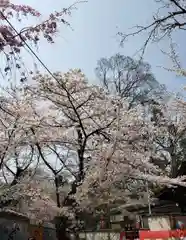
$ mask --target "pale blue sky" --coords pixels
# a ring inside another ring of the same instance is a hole
[[[69,20],[74,31],[72,31],[67,27],[62,27],[59,35],[56,40],[56,44],[52,45],[49,45],[45,42],[41,42],[38,54],[48,67],[53,71],[57,70],[64,71],[68,70],[70,68],[80,68],[84,71],[91,81],[95,81],[94,68],[98,59],[102,57],[108,57],[118,52],[123,53],[121,54],[132,56],[143,43],[147,35],[144,34],[143,36],[132,38],[125,44],[123,48],[119,47],[119,42],[116,36],[117,31],[120,30],[127,32],[129,28],[137,24],[146,24],[151,17],[151,14],[155,11],[156,7],[153,0],[88,0],[88,3],[82,3],[78,5],[78,9],[73,11]],[[149,47],[145,55],[145,60],[149,62],[152,66],[153,71],[159,81],[168,85],[171,90],[180,90],[186,82],[185,80],[175,77],[174,74],[166,72],[157,66],[161,66],[170,67],[170,62],[160,51],[161,48],[167,49],[167,42],[162,42],[159,46],[155,45]],[[57,0],[53,1],[54,0],[15,0],[16,3],[20,3],[28,4],[40,10],[45,16],[53,10],[58,10],[61,8],[69,6],[75,0],[65,0],[61,1]],[[177,33],[175,37],[178,44],[181,49],[180,56],[182,61],[186,60],[186,51],[185,47],[186,33]]]

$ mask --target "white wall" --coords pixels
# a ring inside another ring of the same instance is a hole
[[[149,229],[152,230],[156,231],[161,230],[170,230],[171,228],[170,221],[169,217],[165,217],[161,216],[162,217],[149,217],[148,220]]]

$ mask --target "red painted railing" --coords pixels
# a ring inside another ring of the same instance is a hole
[[[170,238],[181,239],[184,237],[186,237],[186,230],[178,230],[156,231],[144,230],[140,230],[139,233],[139,239],[142,240],[153,239],[151,240],[158,239],[164,239],[166,240]],[[126,234],[125,232],[121,232],[120,235],[120,240],[126,240]]]
[[[177,238],[181,238],[186,237],[186,230],[170,230],[166,231],[139,231],[139,236],[140,240],[151,239],[160,239]]]

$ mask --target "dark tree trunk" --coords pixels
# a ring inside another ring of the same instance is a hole
[[[58,240],[70,240],[70,237],[67,231],[68,219],[65,217],[57,217],[55,218],[56,232],[56,236]]]
[[[67,197],[65,198],[63,204],[61,205],[65,206],[72,207],[75,202],[75,200],[70,197],[75,194],[77,190],[78,183],[80,183],[84,178],[84,152],[85,150],[86,140],[83,141],[83,136],[80,128],[77,129],[78,138],[79,150],[78,148],[79,168],[79,173],[76,180],[72,183],[70,192],[69,192]],[[63,216],[61,217],[55,219],[57,219],[56,224],[56,229],[57,239],[60,240],[70,240],[70,237],[67,231],[67,228],[70,227],[70,224],[67,217]],[[57,180],[57,178],[55,178],[56,193],[57,203],[58,207],[60,207],[60,198],[58,190],[59,186],[59,184]],[[76,232],[73,233],[75,240],[79,240],[79,234]]]
[[[61,206],[60,201],[59,188],[59,183],[58,178],[55,174],[55,186],[56,190],[55,188],[56,196],[57,207],[61,208],[59,207],[61,207],[60,204]]]

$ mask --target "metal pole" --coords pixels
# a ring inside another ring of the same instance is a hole
[[[151,208],[150,194],[149,191],[148,181],[146,179],[146,189],[148,200],[148,205],[149,215],[151,216],[152,213]],[[145,175],[146,173],[146,168],[145,170]]]

